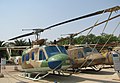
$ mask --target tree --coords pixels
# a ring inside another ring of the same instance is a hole
[[[105,34],[104,32],[104,34],[97,36],[93,34],[89,34],[88,36],[82,35],[78,37],[74,38],[72,39],[74,39],[74,43],[77,44],[85,44],[87,42],[89,44],[96,44],[98,41],[98,44],[105,44],[107,40],[108,41],[107,44],[108,42],[108,44],[111,43],[115,42],[113,43],[117,42],[120,43],[120,37],[115,36],[112,34]],[[69,42],[65,42],[68,40],[64,40],[63,42],[62,40],[62,44],[66,44]],[[109,38],[110,36],[112,38],[109,39]],[[108,40],[108,39],[110,40],[109,41]]]
[[[5,57],[8,58],[6,51],[7,50],[1,49],[0,50],[0,58],[1,58]],[[6,45],[7,44],[3,41],[0,41],[0,47],[5,47]],[[2,59],[0,59],[0,60],[1,60]]]
[[[16,40],[11,44],[14,44],[14,46],[29,46],[29,44],[26,40],[25,38],[24,40],[22,39],[18,40]],[[16,51],[12,51],[12,56],[21,56],[23,51],[21,50],[14,50]]]
[[[18,40],[15,40],[14,43],[15,46],[28,46],[29,44],[26,40],[25,38],[24,40],[22,39]]]

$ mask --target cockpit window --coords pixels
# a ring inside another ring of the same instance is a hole
[[[78,58],[83,58],[84,57],[83,53],[79,50],[78,51]]]
[[[60,53],[56,46],[48,46],[46,47],[45,48],[46,52],[48,56],[49,57],[50,57],[56,54]]]
[[[67,54],[66,50],[64,46],[58,46],[58,47],[62,53]]]
[[[92,53],[92,50],[93,52],[98,53],[98,51],[95,49],[94,48],[93,49],[89,47],[86,47],[83,50],[85,54],[87,55],[89,54]],[[94,50],[93,49],[94,49]]]

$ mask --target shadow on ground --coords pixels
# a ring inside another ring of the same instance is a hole
[[[115,72],[107,71],[99,71],[99,72],[88,70],[84,70],[86,71],[81,71],[80,73],[90,74],[103,75],[112,75],[116,72],[114,71]]]
[[[40,81],[45,80],[46,80],[50,82],[54,82],[67,83],[75,83],[87,81],[101,82],[104,83],[118,83],[120,82],[115,82],[111,81],[113,82],[109,81],[106,81],[101,79],[99,80],[93,78],[89,78],[85,77],[86,78],[76,76],[72,76],[74,75],[68,77],[62,76],[50,75],[45,78]]]

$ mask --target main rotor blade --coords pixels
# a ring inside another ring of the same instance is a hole
[[[120,16],[120,14],[117,15],[106,20],[98,23],[92,26],[81,31],[73,35],[73,37],[78,35],[79,34],[88,30],[95,27],[96,26],[97,26],[106,22],[116,18]]]
[[[120,10],[120,6],[116,6],[111,8],[110,8],[99,11],[85,15],[78,17],[68,20],[62,22],[49,26],[44,29],[43,30],[43,31],[54,27],[68,23],[79,20],[85,18],[86,18],[97,15],[104,13],[116,11]],[[40,32],[39,30],[38,32]]]
[[[77,33],[73,34],[72,33],[72,37],[74,37],[81,33],[86,31],[92,28],[94,28],[94,27],[104,23],[111,20],[116,18],[120,16],[120,14],[117,15],[106,20],[98,23],[94,25],[83,30]],[[62,41],[65,40],[69,39],[71,37],[68,36],[66,37],[61,39],[55,42],[57,42],[57,43]]]
[[[61,25],[74,21],[75,21],[85,18],[93,16],[104,13],[108,12],[112,12],[115,11],[120,10],[120,6],[117,6],[103,10],[99,11],[89,14],[85,15],[75,18],[61,22],[47,27],[43,29],[40,29],[39,31],[39,29],[35,32],[33,32],[26,34],[16,37],[10,39],[8,40],[13,40],[19,38],[31,35],[39,33],[51,28]]]
[[[89,17],[93,16],[104,13],[108,12],[112,12],[115,11],[120,10],[120,6],[117,6],[103,10],[99,11],[89,14],[85,15],[75,18],[65,21],[55,24],[44,29],[44,30],[49,29],[53,27],[54,27],[64,24],[74,21],[78,20]]]
[[[24,34],[10,39],[8,41],[16,39],[27,36],[32,35],[35,33],[33,32],[25,34]]]

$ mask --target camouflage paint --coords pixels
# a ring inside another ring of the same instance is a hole
[[[68,55],[61,53],[51,56],[53,57],[48,58],[47,53],[46,53],[44,48],[47,46],[42,46],[44,47],[35,47],[27,49],[23,52],[22,57],[23,59],[24,57],[24,61],[22,61],[22,65],[21,63],[23,70],[24,70],[28,72],[37,71],[50,71],[51,70],[48,65],[48,61],[60,60],[62,61],[62,67],[60,68],[64,69],[68,68],[70,66],[70,62],[68,58]],[[41,49],[44,53],[46,59],[44,60],[39,60],[39,52]],[[32,60],[32,52],[34,52],[34,60]],[[26,61],[26,56],[28,54],[29,57],[27,57],[28,58],[30,59],[28,61]],[[54,60],[53,59],[54,57]]]

